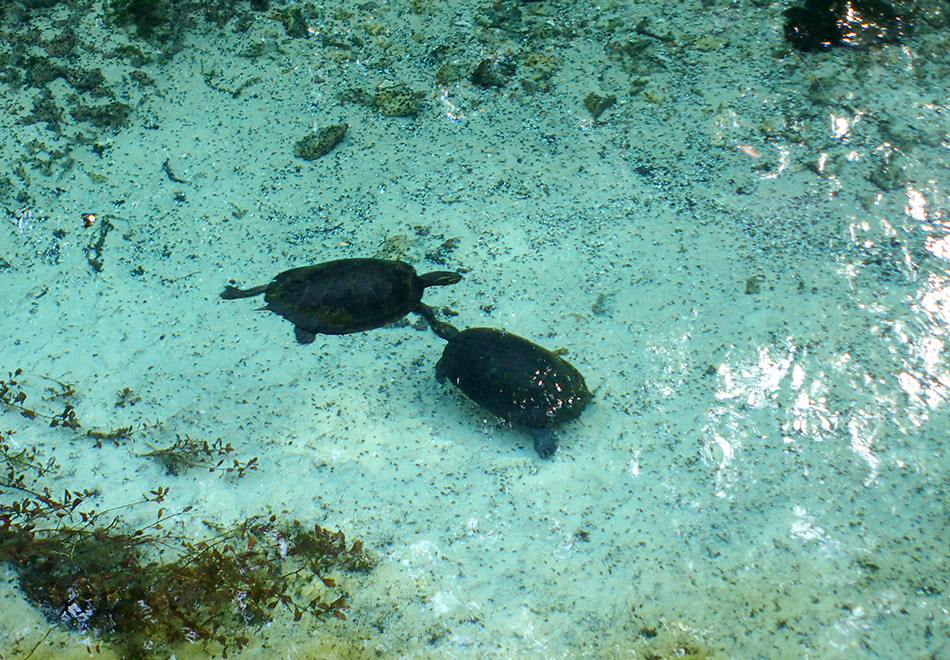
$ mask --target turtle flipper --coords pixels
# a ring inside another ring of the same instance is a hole
[[[298,343],[303,344],[308,344],[312,343],[315,339],[315,334],[305,329],[295,325],[295,337]]]
[[[270,285],[266,284],[247,289],[240,289],[230,285],[226,285],[225,290],[220,294],[220,298],[228,300],[233,299],[238,299],[256,296],[266,291]]]
[[[550,458],[557,452],[559,439],[556,433],[552,428],[540,427],[531,427],[530,432],[534,441],[534,447],[540,457],[544,459]]]

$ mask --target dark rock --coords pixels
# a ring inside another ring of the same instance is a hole
[[[505,87],[515,72],[515,65],[506,57],[496,57],[483,60],[476,68],[471,77],[472,83],[482,87]]]
[[[32,112],[19,121],[24,124],[46,123],[48,129],[56,133],[60,133],[63,116],[63,110],[56,103],[52,95],[48,89],[44,88],[42,92],[33,99],[33,105]]]
[[[616,103],[616,96],[610,95],[604,96],[591,92],[586,98],[584,104],[587,109],[595,121],[599,118],[603,112]]]

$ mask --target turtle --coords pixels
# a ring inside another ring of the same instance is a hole
[[[582,375],[575,367],[553,352],[522,337],[504,330],[486,327],[471,328],[460,331],[449,324],[438,320],[428,310],[422,313],[436,334],[448,341],[436,366],[436,379],[455,386],[472,401],[501,419],[527,428],[533,436],[535,450],[541,458],[550,458],[558,449],[558,437],[553,428],[579,416],[592,398]]]
[[[421,300],[425,289],[432,286],[451,285],[461,280],[461,274],[448,271],[439,271],[418,275],[412,266],[402,261],[367,258],[350,258],[295,268],[279,273],[271,283],[245,289],[228,285],[220,295],[224,299],[236,299],[256,296],[263,293],[266,304],[263,309],[275,312],[294,324],[296,340],[304,345],[313,342],[316,334],[345,334],[374,329],[393,322],[414,311],[427,310],[426,320],[435,318]]]

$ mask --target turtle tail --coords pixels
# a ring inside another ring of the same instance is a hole
[[[240,289],[234,286],[226,285],[225,289],[220,295],[221,298],[227,300],[251,297],[261,294],[270,286],[268,285],[262,285],[248,289]]]

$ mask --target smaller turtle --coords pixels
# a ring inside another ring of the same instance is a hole
[[[553,428],[578,417],[592,398],[583,377],[577,369],[558,355],[520,336],[495,328],[473,328],[459,331],[448,323],[437,320],[429,310],[422,313],[436,334],[449,342],[435,368],[438,380],[454,385],[471,400],[495,415],[511,423],[527,427],[533,436],[535,449],[541,458],[551,458],[558,448],[558,438]]]
[[[316,334],[347,334],[376,328],[394,322],[410,312],[424,313],[431,324],[435,315],[420,301],[426,287],[454,284],[462,278],[458,273],[441,271],[418,275],[412,265],[399,261],[364,258],[338,260],[296,268],[279,273],[271,283],[241,290],[229,284],[221,294],[222,299],[239,299],[264,294],[265,309],[275,312],[294,324],[296,340],[304,344],[313,342]]]

